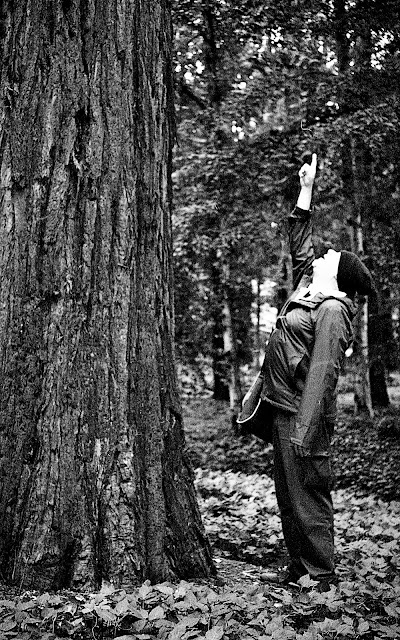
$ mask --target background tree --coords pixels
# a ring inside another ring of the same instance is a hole
[[[261,261],[268,251],[265,239],[270,233],[270,223],[264,220],[265,207],[254,217],[254,210],[264,198],[253,173],[255,162],[248,166],[246,154],[238,153],[237,143],[241,135],[241,127],[235,128],[235,117],[240,118],[240,103],[243,99],[239,62],[249,43],[240,41],[243,30],[241,25],[242,11],[236,11],[234,6],[213,2],[200,2],[193,6],[183,2],[175,6],[177,33],[176,61],[179,94],[178,103],[178,133],[179,145],[175,159],[176,246],[180,246],[177,255],[177,282],[179,278],[181,260],[192,264],[195,257],[198,270],[202,273],[201,285],[208,293],[205,317],[208,330],[201,343],[197,343],[197,353],[210,357],[214,376],[214,397],[227,399],[230,386],[233,409],[240,396],[240,381],[237,374],[239,362],[250,362],[253,356],[249,336],[252,270],[246,265]],[[187,317],[187,293],[181,301],[178,293],[177,301],[178,337],[178,343],[193,354],[193,333],[186,330],[191,324]],[[192,251],[191,246],[200,246],[198,253]],[[183,257],[191,253],[189,262]],[[185,217],[184,225],[178,221]],[[229,343],[229,353],[225,350]]]
[[[181,413],[174,366],[170,213],[170,170],[173,130],[173,108],[170,13],[164,0],[130,0],[120,5],[100,0],[87,2],[26,2],[1,4],[1,135],[0,336],[1,362],[0,555],[3,577],[39,589],[98,585],[104,578],[123,586],[149,578],[155,581],[210,573],[212,565],[195,498],[191,472],[186,462]]]

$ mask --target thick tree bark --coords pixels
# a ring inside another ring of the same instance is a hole
[[[29,0],[4,5],[2,17],[1,84],[4,98],[1,105],[0,312],[1,385],[0,466],[0,558],[3,574],[25,587],[48,588],[95,586],[104,578],[121,585],[210,573],[213,565],[196,503],[191,472],[185,457],[181,414],[174,369],[169,176],[172,142],[171,24],[166,0],[90,0],[82,5],[78,0],[42,2]]]

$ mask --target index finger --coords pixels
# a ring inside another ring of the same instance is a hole
[[[317,155],[318,154],[314,153],[312,155],[311,167],[315,170],[317,165]]]

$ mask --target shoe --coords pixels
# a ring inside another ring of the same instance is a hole
[[[319,580],[318,579],[318,583],[315,587],[317,591],[321,593],[325,593],[330,591],[332,586],[337,586],[339,582],[339,578],[335,575],[333,575],[326,578]]]
[[[307,574],[307,571],[300,561],[294,560],[292,559],[287,567],[286,571],[282,579],[282,586],[294,585],[293,584],[297,585],[299,579],[303,576]]]

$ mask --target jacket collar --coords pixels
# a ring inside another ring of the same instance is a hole
[[[291,304],[305,308],[314,309],[326,299],[336,299],[345,305],[352,319],[356,314],[356,307],[353,301],[349,296],[341,297],[337,297],[332,295],[320,293],[315,294],[311,299],[295,299],[302,287],[308,287],[311,281],[310,276],[304,276],[301,280],[296,290],[292,294],[283,306],[278,315],[280,316],[284,316]]]

